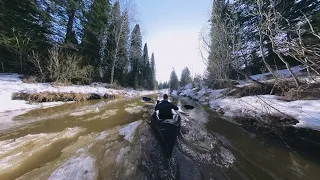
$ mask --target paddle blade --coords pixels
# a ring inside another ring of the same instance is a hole
[[[148,97],[143,97],[141,98],[145,101],[152,101],[152,99]]]
[[[188,105],[186,105],[182,106],[186,109],[190,110],[194,109],[194,106]]]

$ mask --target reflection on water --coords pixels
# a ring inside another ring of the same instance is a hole
[[[162,153],[161,148],[151,129],[147,123],[155,105],[151,102],[143,102],[139,99],[126,100],[120,99],[109,101],[95,101],[67,104],[63,106],[32,111],[15,119],[17,126],[0,132],[0,179],[77,179],[212,179],[317,179],[320,171],[320,166],[318,162],[296,153],[283,144],[281,140],[268,138],[264,136],[245,131],[239,126],[223,120],[211,112],[187,99],[171,99],[181,107],[185,104],[190,104],[197,107],[193,110],[182,109],[182,126],[174,149],[172,158],[166,159]]]

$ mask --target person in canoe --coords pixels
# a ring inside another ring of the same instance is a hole
[[[163,95],[163,100],[161,102],[158,100],[157,99],[157,104],[155,108],[155,111],[159,110],[159,119],[173,119],[172,109],[177,110],[179,110],[179,108],[174,104],[168,101],[168,95],[166,94]]]

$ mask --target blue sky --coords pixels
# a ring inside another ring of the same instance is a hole
[[[199,52],[199,34],[202,28],[207,22],[210,16],[211,2],[213,0],[202,0],[198,1],[190,0],[135,0],[135,7],[137,23],[139,23],[142,30],[143,42],[148,42],[149,53],[155,52],[156,65],[157,71],[157,81],[165,81],[169,80],[170,74],[174,67],[179,78],[182,70],[187,65],[193,74],[200,73],[202,74],[205,68]]]

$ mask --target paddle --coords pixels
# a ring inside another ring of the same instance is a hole
[[[191,110],[195,108],[194,106],[190,105],[184,105],[183,107],[188,110]],[[148,102],[153,101],[153,99],[148,97],[142,97],[143,100]]]

